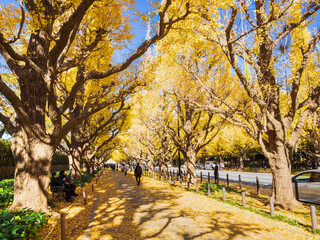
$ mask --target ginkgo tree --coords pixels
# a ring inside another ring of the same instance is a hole
[[[105,106],[104,109],[96,113],[92,116],[83,120],[82,123],[72,129],[63,139],[65,144],[60,144],[59,147],[69,156],[69,167],[71,179],[76,180],[81,179],[81,171],[82,153],[87,152],[86,149],[91,149],[93,154],[86,154],[85,156],[94,155],[98,149],[103,148],[103,143],[108,144],[119,132],[121,127],[117,124],[124,121],[124,111],[128,109],[126,102],[138,84],[136,80],[138,74],[133,72],[132,68],[128,68],[120,74],[116,74],[106,80],[106,79],[97,80],[84,85],[83,90],[79,92],[75,101],[70,109],[66,118],[79,117],[85,112],[87,107],[90,106],[89,102],[91,102],[91,106],[99,106],[102,102]],[[64,85],[60,90],[61,96],[59,97],[63,99],[70,94],[67,85],[68,81],[66,81]],[[99,144],[100,146],[90,147],[96,143],[97,138],[101,139],[105,135],[107,139]],[[91,161],[84,161],[86,167],[86,171],[90,171],[92,166]],[[109,90],[105,91],[100,87],[107,84],[109,85]],[[104,66],[99,63],[99,59],[96,59],[100,68]]]
[[[79,125],[71,130],[67,136],[63,140],[59,147],[62,150],[68,155],[69,161],[70,178],[73,180],[81,180],[81,167],[83,164],[83,172],[89,173],[95,170],[97,165],[95,161],[95,157],[99,152],[99,155],[105,156],[110,154],[110,147],[112,142],[120,132],[123,123],[125,119],[125,114],[124,99],[122,99],[118,106],[110,109],[105,109],[86,119]]]
[[[0,73],[0,88],[1,98],[9,102],[16,115],[16,120],[12,121],[5,111],[0,113],[0,120],[5,126],[12,138],[12,149],[16,164],[15,179],[14,199],[11,209],[28,208],[37,211],[49,212],[47,202],[51,164],[53,155],[60,142],[67,133],[89,116],[103,109],[108,103],[101,103],[95,106],[89,101],[80,116],[68,118],[65,122],[62,117],[69,111],[75,100],[77,95],[86,82],[109,77],[126,69],[136,59],[143,55],[151,45],[166,36],[175,23],[185,19],[190,13],[190,6],[189,1],[179,1],[169,0],[156,4],[154,14],[158,16],[151,38],[141,43],[139,47],[124,57],[122,61],[118,58],[113,59],[114,53],[133,36],[130,31],[129,17],[125,10],[133,7],[135,1],[129,0],[116,1],[118,3],[93,0],[58,1],[50,0],[20,0],[20,10],[13,5],[1,5],[0,32],[0,53],[9,69],[18,89],[18,94],[10,88],[7,77]],[[60,80],[64,73],[74,71],[76,75],[71,83],[69,95],[61,102],[57,90]],[[90,55],[102,48],[104,53],[99,57],[104,60],[107,67],[102,70],[95,68],[96,65]],[[109,85],[101,86],[102,91],[109,91]]]
[[[250,136],[258,142],[264,155],[268,158],[273,176],[273,196],[276,204],[285,208],[293,209],[302,207],[293,194],[291,179],[291,164],[293,153],[307,117],[314,112],[319,106],[320,93],[319,76],[315,70],[319,68],[314,60],[319,50],[320,30],[314,22],[319,22],[317,15],[320,9],[319,1],[270,1],[264,0],[248,1],[239,0],[235,1],[225,1],[225,8],[215,8],[213,0],[210,8],[205,4],[199,13],[204,21],[203,28],[194,30],[214,45],[219,45],[234,71],[235,79],[240,82],[247,99],[243,98],[241,104],[225,104],[229,109],[228,114],[230,122],[244,128]],[[230,115],[230,111],[235,114]]]
[[[320,127],[319,110],[309,117],[303,129],[301,136],[300,142],[298,146],[299,150],[303,151],[306,155],[310,157],[312,160],[311,166],[314,168],[320,168]]]
[[[163,130],[161,139],[162,145],[166,145],[169,137],[175,146],[183,155],[187,168],[187,180],[189,183],[196,184],[196,169],[195,167],[197,155],[201,149],[211,141],[219,131],[225,120],[216,115],[203,109],[199,109],[192,103],[195,101],[205,101],[206,95],[197,84],[190,80],[192,76],[186,68],[190,67],[195,69],[202,65],[191,57],[199,55],[198,48],[191,48],[192,44],[185,39],[177,38],[174,42],[181,42],[178,46],[165,42],[157,45],[156,53],[153,60],[156,64],[154,72],[156,77],[151,85],[156,95],[161,96],[157,98],[156,105],[161,110],[153,120]],[[152,130],[159,136],[159,132],[155,126]],[[171,34],[169,39],[175,38]],[[150,77],[154,76],[151,73]]]
[[[153,159],[157,161],[159,169],[163,176],[168,176],[169,172],[168,164],[173,161],[171,160],[175,154],[176,150],[173,142],[166,130],[166,127],[170,117],[172,120],[172,115],[170,114],[171,108],[167,104],[164,96],[163,96],[157,91],[152,93],[158,93],[157,99],[160,101],[152,101],[157,104],[155,105],[157,106],[151,105],[153,109],[158,109],[158,111],[154,111],[150,110],[144,111],[144,113],[140,112],[140,123],[146,130],[146,134],[140,141],[148,151],[149,155],[151,155]],[[153,112],[153,114],[149,113]]]
[[[183,155],[187,168],[189,182],[196,184],[195,167],[198,153],[203,149],[207,148],[213,142],[217,141],[216,136],[223,127],[228,116],[217,114],[220,112],[228,109],[221,103],[220,99],[237,102],[237,97],[242,97],[243,95],[234,79],[231,73],[230,65],[217,45],[214,49],[206,39],[198,34],[196,30],[202,29],[203,20],[201,15],[179,23],[179,26],[169,33],[167,37],[157,44],[157,49],[159,53],[158,60],[159,65],[156,76],[160,89],[163,89],[171,99],[172,108],[174,121],[168,122],[167,127],[168,131],[176,146]],[[214,101],[213,94],[215,94],[218,101]],[[211,111],[219,108],[219,112]],[[220,6],[220,2],[216,1],[217,6]]]
[[[206,146],[206,152],[211,155],[218,156],[220,159],[220,161],[224,161],[224,156],[229,156],[237,158],[241,169],[245,168],[244,167],[244,160],[247,154],[250,150],[254,148],[258,148],[258,143],[248,135],[243,128],[229,124],[222,129],[214,140]]]
[[[149,75],[145,73],[147,68],[146,64],[142,64],[141,68],[144,73],[140,81],[148,83],[146,87],[140,88],[132,98],[130,102],[130,109],[127,116],[126,126],[124,130],[120,135],[121,146],[121,150],[131,162],[146,162],[149,171],[153,171],[153,166],[156,159],[158,159],[162,152],[161,147],[156,141],[156,134],[154,131],[156,127],[161,132],[161,126],[156,124],[159,122],[157,120],[161,118],[162,113],[159,108],[159,102],[161,102],[161,98],[158,94],[158,88],[155,92],[152,85],[154,85],[150,79],[146,78]]]

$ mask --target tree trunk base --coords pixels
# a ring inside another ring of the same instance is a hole
[[[293,201],[284,202],[280,202],[276,201],[275,200],[274,205],[277,207],[288,210],[292,211],[296,211],[304,209],[304,207],[301,203],[296,200],[291,200]]]
[[[47,208],[38,208],[35,210],[32,211],[40,212],[44,213],[50,216],[51,217],[56,217],[60,216],[60,214],[56,212],[52,211],[51,207],[48,206]],[[10,211],[15,211],[23,209],[25,207],[16,207],[15,205],[11,205],[9,208]]]
[[[60,214],[58,212],[52,211],[51,212],[49,215],[51,218],[60,218]]]

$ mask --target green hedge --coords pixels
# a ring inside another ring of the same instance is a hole
[[[54,155],[52,164],[55,165],[68,165],[69,161],[68,163],[68,156],[57,151],[56,151]]]
[[[11,149],[11,142],[8,140],[0,139],[0,166],[13,166],[15,165],[14,162]]]
[[[0,166],[14,166],[15,164],[11,149],[11,141],[2,139],[0,139]],[[68,157],[65,155],[57,151],[56,151],[54,155],[52,164],[55,165],[67,165],[68,163]]]
[[[7,206],[11,204],[12,204],[14,192],[14,179],[6,179],[1,181],[0,182],[0,208],[3,207]]]
[[[25,209],[18,211],[12,212],[6,209],[0,210],[0,229],[1,227],[0,236],[0,240],[23,239],[38,239],[37,234],[39,233],[39,229],[47,223],[47,218],[45,214],[31,211],[32,210]],[[14,179],[6,179],[1,181],[0,182],[0,208],[2,208],[12,204],[14,192]],[[75,183],[79,186],[83,186],[86,182],[91,182],[95,175],[96,174],[82,174],[82,180]],[[68,173],[68,171],[65,172]]]

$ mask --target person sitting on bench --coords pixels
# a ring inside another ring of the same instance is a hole
[[[65,184],[65,181],[64,181],[60,178],[57,177],[57,173],[55,172],[52,173],[51,182],[51,186],[54,187],[60,186],[64,186],[64,187],[63,191],[67,194],[65,194],[65,198],[67,202],[73,202],[73,200],[71,196],[72,189],[69,188],[68,184]]]
[[[75,193],[76,185],[72,183],[71,184],[70,178],[67,178],[67,177],[64,170],[61,170],[59,173],[59,178],[63,180],[67,186],[68,184],[69,186],[68,185],[68,189],[71,189],[71,195],[73,196],[77,196],[79,195]]]

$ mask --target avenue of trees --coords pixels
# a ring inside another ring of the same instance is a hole
[[[8,73],[0,75],[0,87],[3,109],[0,114],[0,120],[12,138],[12,152],[16,163],[14,199],[11,209],[27,207],[36,211],[48,212],[47,199],[52,158],[62,139],[66,137],[68,133],[88,118],[101,110],[109,108],[111,112],[118,110],[122,100],[132,93],[139,83],[133,80],[127,83],[121,79],[121,72],[126,70],[135,60],[144,54],[151,45],[163,38],[176,23],[186,18],[190,13],[188,4],[179,5],[169,0],[159,4],[155,12],[158,16],[157,26],[152,37],[144,42],[119,63],[112,59],[114,52],[131,39],[130,23],[125,9],[133,7],[133,1],[125,0],[117,3],[91,0],[73,1],[58,1],[48,0],[39,1],[20,1],[20,11],[11,5],[1,7],[0,52],[8,69]]]
[[[80,178],[81,167],[88,172],[94,170],[109,156],[123,160],[146,161],[151,169],[154,160],[160,163],[163,174],[168,174],[168,164],[180,154],[186,163],[188,182],[196,184],[195,165],[198,157],[205,152],[214,155],[236,155],[243,159],[249,149],[256,148],[265,156],[270,165],[273,176],[273,196],[277,205],[291,209],[300,208],[301,204],[294,199],[291,181],[291,168],[294,152],[299,149],[319,163],[320,153],[319,133],[320,75],[320,33],[319,20],[320,2],[316,0],[289,1],[245,0],[224,1],[206,0],[168,0],[154,3],[149,14],[136,12],[134,0],[108,1],[83,0],[67,1],[39,0],[21,0],[19,4],[1,5],[0,28],[0,49],[1,61],[0,84],[0,108],[1,136],[5,130],[12,138],[11,147],[16,169],[13,209],[26,207],[38,211],[49,212],[47,202],[50,172],[54,153],[58,149],[68,155],[71,177],[76,180]],[[131,22],[138,19],[148,22],[148,32],[145,40],[133,51],[123,51],[133,36],[130,27]]]
[[[200,144],[199,139],[189,136],[190,130],[198,130],[196,135],[205,138],[206,129],[195,129],[198,122],[196,115],[190,118],[189,124],[184,125],[191,113],[190,108],[197,110],[192,113],[214,114],[216,123],[221,119],[221,128],[228,124],[243,128],[246,133],[242,135],[253,140],[245,141],[252,145],[258,144],[260,150],[268,160],[273,174],[273,195],[276,204],[286,208],[298,208],[302,205],[296,201],[292,191],[291,176],[291,166],[294,152],[304,144],[306,152],[318,162],[317,154],[318,138],[317,110],[319,106],[319,44],[320,34],[317,16],[320,6],[318,1],[237,1],[225,2],[223,6],[213,1],[198,9],[198,15],[179,24],[157,47],[158,54],[154,58],[159,70],[150,70],[157,75],[150,74],[151,78],[159,79],[157,87],[168,93],[166,97],[171,96],[172,118],[163,118],[168,124],[164,126],[170,138],[182,153],[181,143],[186,147]],[[192,166],[194,161],[192,155],[184,155],[188,173],[194,171]],[[238,146],[239,155],[248,147],[244,143],[229,142]],[[175,134],[171,133],[170,121],[176,123]],[[203,116],[200,121],[209,123]],[[178,92],[172,85],[178,85]],[[213,140],[212,148],[218,142]],[[183,111],[179,110],[183,104]],[[180,122],[181,127],[175,122]]]

